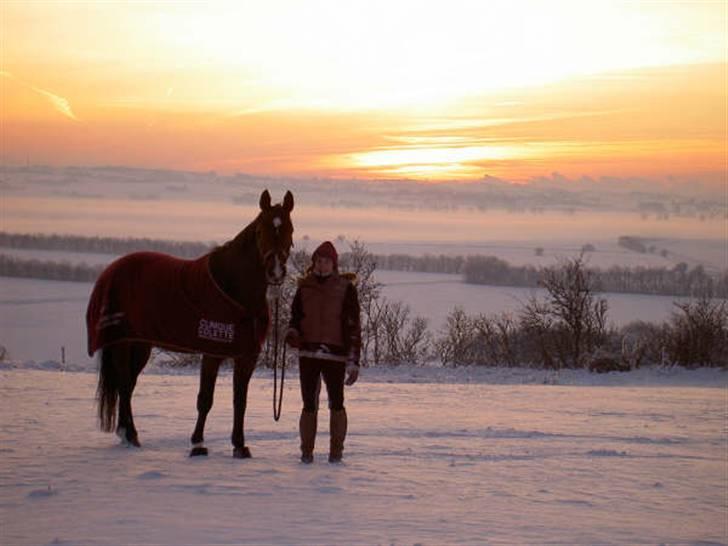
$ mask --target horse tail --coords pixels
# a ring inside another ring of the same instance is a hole
[[[98,413],[101,430],[107,432],[113,432],[115,428],[119,393],[119,383],[117,374],[113,364],[111,347],[104,347],[101,351],[99,374],[99,379],[97,389],[97,395]]]

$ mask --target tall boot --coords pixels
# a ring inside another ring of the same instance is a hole
[[[301,443],[301,461],[305,463],[313,463],[313,453],[315,444],[315,440],[317,428],[317,411],[310,411],[302,410],[299,422],[299,428]]]
[[[330,444],[329,463],[335,463],[341,462],[343,454],[344,444],[347,431],[347,414],[345,409],[339,410],[330,410]]]

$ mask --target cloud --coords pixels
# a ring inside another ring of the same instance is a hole
[[[56,110],[65,116],[75,121],[79,121],[77,117],[74,113],[68,100],[63,97],[50,92],[23,81],[16,77],[12,73],[5,71],[0,71],[0,76],[11,79],[19,83],[42,96],[49,101]]]
[[[51,103],[59,112],[73,120],[78,121],[78,119],[72,111],[69,101],[63,97],[54,94],[39,88],[31,86],[32,90],[40,94],[50,100]]]

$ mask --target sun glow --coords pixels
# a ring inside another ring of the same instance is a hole
[[[389,176],[397,175],[418,178],[429,178],[435,175],[440,177],[444,175],[455,178],[459,176],[472,177],[472,168],[468,164],[474,161],[495,161],[515,158],[522,154],[522,149],[516,146],[497,146],[428,147],[415,147],[378,150],[359,153],[345,159],[343,163],[353,164],[353,169],[361,169]]]
[[[94,162],[132,162],[165,167],[226,170],[243,169],[272,174],[444,177],[479,177],[487,166],[522,172],[525,164],[554,170],[542,153],[566,148],[542,144],[550,140],[594,141],[597,134],[622,132],[624,142],[682,137],[674,125],[676,101],[683,112],[699,111],[698,127],[708,126],[714,149],[719,116],[725,110],[728,8],[721,2],[625,2],[556,0],[470,1],[466,0],[345,2],[329,0],[292,0],[208,2],[24,2],[9,0],[0,4],[2,160],[24,160],[30,155],[49,162],[72,161],[92,152]],[[710,65],[722,67],[708,79],[668,79],[655,71]],[[654,83],[648,90],[642,82],[645,78]],[[565,87],[576,80],[582,87]]]

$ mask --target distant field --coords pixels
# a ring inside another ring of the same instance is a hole
[[[681,239],[652,239],[653,252],[641,253],[626,249],[618,244],[616,240],[592,240],[588,243],[575,240],[543,240],[535,239],[531,241],[438,242],[426,241],[375,241],[361,240],[367,250],[376,255],[441,256],[461,256],[482,255],[495,256],[514,266],[531,265],[535,267],[551,266],[563,259],[578,256],[586,243],[595,249],[585,254],[589,266],[603,268],[614,266],[635,267],[663,267],[670,268],[683,261],[691,267],[701,265],[708,270],[722,271],[728,268],[728,245],[724,240],[708,239],[685,240]],[[35,259],[49,261],[68,261],[72,263],[85,263],[91,265],[107,263],[114,257],[107,254],[77,252],[62,250],[42,250],[0,247],[0,253],[23,259]],[[312,251],[320,241],[309,238],[304,239],[295,239],[295,249],[305,249]],[[340,252],[346,252],[353,239],[334,240]]]
[[[697,260],[710,260],[695,254],[694,240],[724,241],[727,206],[724,192],[691,186],[605,182],[560,186],[551,184],[517,185],[504,183],[446,184],[421,184],[408,181],[391,181],[380,183],[272,178],[107,167],[57,168],[27,166],[1,169],[3,230],[15,232],[64,233],[121,237],[139,237],[210,242],[230,239],[254,218],[258,211],[258,199],[263,188],[270,189],[274,201],[279,201],[287,189],[293,190],[296,203],[293,216],[297,240],[307,235],[314,241],[339,237],[394,245],[407,244],[413,251],[470,254],[461,247],[510,246],[517,244],[529,256],[537,245],[549,249],[594,244],[601,255],[622,235],[668,240],[678,239],[690,241],[681,253]],[[720,255],[726,264],[726,250]]]
[[[84,319],[87,301],[92,287],[91,283],[80,283],[25,279],[0,278],[0,344],[7,348],[10,358],[21,360],[61,360],[61,347],[65,347],[67,362],[93,366],[93,362],[86,354],[86,332]],[[533,294],[538,295],[541,291],[523,288],[482,286],[462,283],[457,275],[381,271],[375,277],[384,284],[383,295],[390,300],[403,302],[409,306],[413,315],[427,317],[430,330],[437,335],[449,313],[457,306],[463,307],[468,314],[514,312]],[[608,294],[610,320],[619,326],[632,320],[661,321],[668,317],[673,307],[674,297],[651,296]]]
[[[438,331],[444,324],[447,316],[457,305],[470,314],[485,313],[490,314],[503,312],[516,313],[532,295],[540,297],[544,294],[544,290],[514,287],[502,287],[466,284],[461,282],[459,276],[455,275],[382,271],[376,277],[384,284],[383,295],[389,299],[404,302],[410,306],[413,314],[426,317],[433,331]],[[662,296],[615,294],[605,294],[609,307],[608,317],[610,321],[619,326],[626,324],[634,320],[641,320],[651,322],[660,322],[668,318],[674,307],[673,303],[677,298]]]

